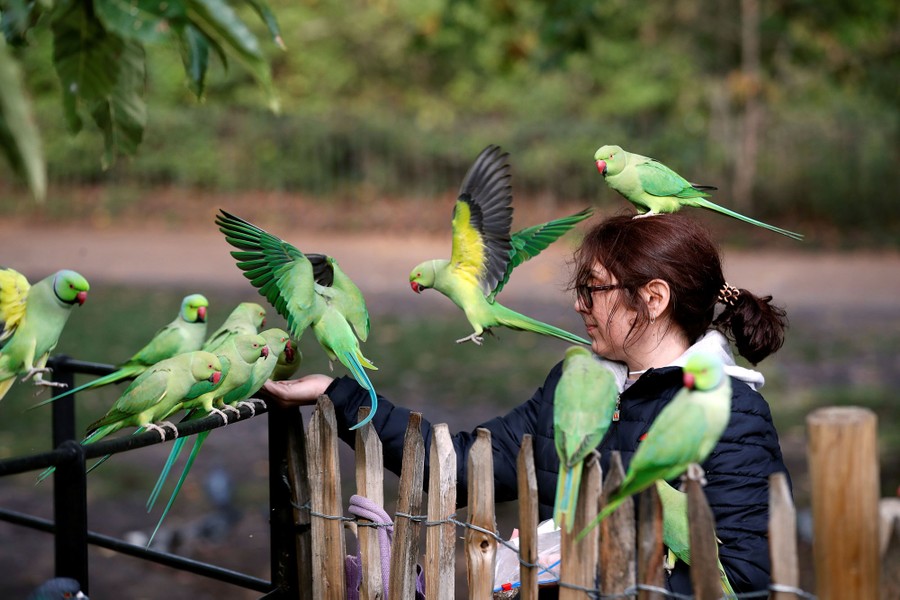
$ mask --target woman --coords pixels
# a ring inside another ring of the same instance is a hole
[[[574,256],[575,310],[582,316],[595,354],[606,359],[618,375],[621,390],[618,415],[598,449],[606,472],[611,451],[620,451],[625,467],[655,417],[683,385],[680,366],[691,352],[700,349],[720,354],[733,381],[732,414],[727,430],[703,466],[708,484],[704,489],[716,521],[720,558],[737,593],[764,590],[769,585],[768,518],[768,478],[773,472],[786,471],[768,405],[756,390],[764,384],[761,373],[735,365],[728,340],[734,341],[739,354],[754,365],[781,347],[786,323],[784,311],[771,305],[771,297],[758,297],[747,290],[734,288],[725,282],[719,252],[706,230],[688,217],[674,214],[639,218],[626,215],[610,217],[591,228]],[[541,519],[552,516],[558,461],[553,435],[553,397],[561,372],[561,363],[553,367],[541,388],[524,404],[481,425],[492,433],[496,501],[501,502],[517,498],[516,458],[523,435],[533,435]],[[313,375],[294,381],[267,384],[265,389],[286,404],[306,404],[326,392],[336,407],[340,435],[352,445],[355,435],[347,429],[355,422],[359,406],[368,405],[367,393],[353,379]],[[398,473],[409,411],[383,401],[372,422],[384,445],[385,466]],[[453,436],[458,455],[458,499],[466,503],[466,453],[474,441],[475,432],[462,432]],[[676,593],[691,593],[689,570],[680,562],[669,576],[669,587]],[[423,421],[426,448],[430,442],[430,424]]]

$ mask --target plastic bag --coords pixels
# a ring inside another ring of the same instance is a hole
[[[494,584],[493,590],[495,599],[513,598],[517,595],[520,584],[520,564],[518,550],[518,530],[514,530],[508,543],[512,548],[504,544],[498,546],[495,565]],[[539,573],[538,578],[539,585],[555,585],[559,578],[560,546],[560,530],[556,526],[552,519],[540,523],[537,530],[538,542],[538,558],[537,562],[542,568]]]

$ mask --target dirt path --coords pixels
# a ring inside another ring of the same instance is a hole
[[[37,227],[4,223],[0,225],[0,265],[16,268],[32,280],[63,267],[80,271],[95,285],[109,282],[127,285],[167,284],[205,289],[239,289],[247,284],[228,253],[231,248],[217,231],[167,230],[154,226],[128,231],[66,227]],[[732,284],[772,296],[791,310],[890,311],[900,307],[900,253],[862,253],[757,251],[735,250],[726,251],[726,276]],[[407,284],[409,269],[421,260],[449,255],[449,240],[436,236],[326,234],[293,230],[292,242],[303,248],[334,255],[371,301],[373,310],[404,310],[423,301],[410,292]],[[503,296],[507,300],[557,301],[563,292],[571,247],[562,242],[546,250],[540,257],[519,267]]]

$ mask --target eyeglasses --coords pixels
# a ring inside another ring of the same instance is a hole
[[[575,286],[576,295],[578,300],[583,307],[588,310],[593,307],[593,294],[596,293],[610,291],[616,289],[623,289],[625,286],[621,284],[604,284],[602,285],[579,285]]]

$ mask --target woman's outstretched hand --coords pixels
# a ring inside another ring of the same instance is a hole
[[[294,380],[274,381],[267,381],[263,386],[262,391],[281,405],[285,407],[308,405],[314,404],[320,396],[324,394],[334,378],[320,374],[312,374]]]

